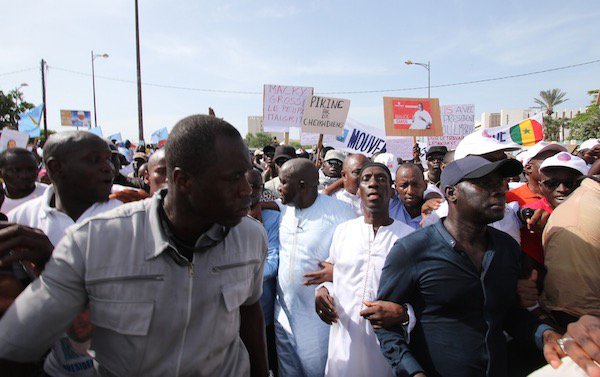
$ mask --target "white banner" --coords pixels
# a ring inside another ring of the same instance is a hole
[[[301,127],[304,109],[305,101],[313,95],[313,88],[309,87],[302,87],[275,85],[271,85],[265,84],[263,91],[263,125],[264,131],[288,132],[290,127]]]
[[[474,105],[470,104],[465,104],[461,105],[446,105],[441,108],[443,132],[444,136],[434,137],[428,137],[427,142],[428,146],[447,146],[448,150],[454,150],[460,141],[467,135],[474,131],[474,120],[475,114],[474,109]]]
[[[342,136],[324,135],[323,145],[327,146],[331,146],[336,149],[352,153],[360,153],[369,157],[378,152],[385,152],[386,145],[385,138],[385,134],[384,130],[362,124],[352,119],[348,118],[345,124]],[[301,143],[304,145],[316,145],[318,140],[318,134],[312,134],[301,132]]]
[[[304,112],[302,122],[302,131],[307,133],[324,134],[342,136],[344,132],[344,128],[348,113],[350,104],[350,100],[346,99],[333,98],[316,96],[311,96],[305,103]]]

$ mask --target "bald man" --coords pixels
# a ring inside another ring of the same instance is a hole
[[[347,204],[353,209],[357,217],[362,216],[361,201],[359,194],[358,196],[359,180],[360,169],[369,161],[367,157],[361,154],[351,154],[345,158],[342,168],[342,174],[343,188],[332,194],[332,196],[338,200]]]
[[[341,223],[357,217],[349,206],[331,197],[318,193],[318,170],[308,159],[293,159],[284,163],[279,173],[280,182],[279,191],[283,205],[281,209],[280,242],[280,255],[277,290],[277,300],[275,306],[275,327],[280,376],[323,376],[326,362],[329,332],[328,326],[320,320],[314,311],[314,285],[331,280],[330,270],[321,263],[329,257],[329,250],[335,228]]]
[[[143,176],[145,183],[149,186],[150,190],[150,195],[152,195],[157,191],[166,186],[167,176],[167,169],[166,165],[165,152],[164,148],[158,150],[150,156],[147,165],[147,169]]]
[[[12,254],[16,258],[23,258],[24,254],[35,254],[37,258],[35,265],[41,270],[52,253],[53,248],[63,237],[68,227],[121,205],[120,201],[109,198],[114,173],[111,161],[111,152],[106,142],[96,135],[83,131],[70,131],[53,134],[44,146],[44,161],[52,183],[42,196],[27,202],[7,214],[11,223],[0,226],[0,255],[8,248],[18,248],[21,252]],[[78,316],[70,329],[52,346],[52,350],[45,360],[44,371],[50,376],[90,376],[94,374],[92,357],[87,354],[85,342],[89,339],[93,328],[89,321],[89,311],[86,310]],[[78,374],[71,374],[76,369]],[[16,270],[16,277],[20,276]]]

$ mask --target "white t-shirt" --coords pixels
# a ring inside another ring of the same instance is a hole
[[[35,188],[32,193],[22,198],[16,199],[12,199],[5,195],[5,199],[0,210],[0,212],[6,214],[15,208],[28,201],[38,197],[42,195],[45,191],[48,185],[39,182],[35,182]]]

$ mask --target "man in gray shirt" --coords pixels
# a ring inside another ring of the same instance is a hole
[[[0,359],[23,361],[39,359],[89,301],[92,322],[96,327],[91,346],[95,353],[101,375],[138,376],[242,376],[267,375],[263,319],[259,301],[262,293],[262,275],[267,248],[266,237],[260,224],[246,215],[250,206],[251,189],[243,174],[251,167],[247,149],[238,131],[228,123],[217,118],[197,115],[183,119],[174,127],[166,146],[168,187],[147,200],[131,203],[70,228],[56,247],[41,276],[22,293],[0,321]],[[220,160],[211,158],[216,151],[227,151]],[[27,259],[29,253],[21,253],[22,259]]]

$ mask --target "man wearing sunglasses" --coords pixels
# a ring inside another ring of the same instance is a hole
[[[326,153],[323,164],[319,172],[319,191],[323,190],[333,183],[340,179],[342,176],[342,168],[343,162],[346,156],[343,152],[336,150],[332,149]]]
[[[542,209],[551,214],[557,206],[564,202],[574,189],[576,181],[582,176],[587,174],[589,168],[583,159],[565,152],[561,152],[553,156],[544,160],[539,169],[539,187],[542,198],[534,202],[525,205],[526,208],[537,209]],[[529,235],[534,242],[523,243],[522,248],[526,254],[530,255],[540,256],[540,262],[543,263],[543,254],[541,232],[536,232]]]

